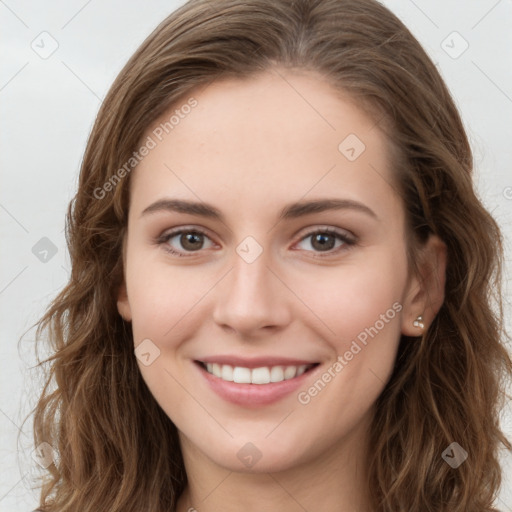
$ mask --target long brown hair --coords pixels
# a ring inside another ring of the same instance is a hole
[[[426,333],[418,338],[401,337],[394,373],[377,402],[371,433],[369,497],[376,512],[419,511],[452,512],[491,511],[502,480],[497,449],[512,446],[500,429],[499,414],[504,404],[505,379],[512,375],[512,362],[505,348],[501,288],[502,238],[497,224],[476,196],[472,182],[472,153],[459,113],[438,71],[416,39],[394,14],[374,0],[192,0],[175,11],[154,30],[123,68],[101,106],[84,155],[77,194],[70,203],[66,219],[66,235],[72,266],[69,282],[36,325],[39,341],[44,332],[53,354],[39,364],[47,379],[34,414],[34,444],[49,443],[60,453],[58,462],[49,466],[41,485],[40,509],[47,512],[128,512],[173,510],[187,480],[175,426],[152,397],[141,376],[134,358],[131,325],[121,318],[116,307],[117,290],[123,276],[122,245],[127,225],[130,172],[118,173],[137,148],[144,132],[157,118],[196,89],[220,78],[247,78],[276,66],[314,71],[358,104],[385,130],[394,149],[396,177],[407,213],[410,260],[414,265],[416,250],[430,232],[439,236],[447,245],[448,259],[444,304]],[[454,441],[468,452],[468,460],[455,470],[442,459],[443,451]]]

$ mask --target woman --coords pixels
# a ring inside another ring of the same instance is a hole
[[[46,328],[55,354],[48,360],[48,380],[34,415],[35,444],[48,443],[58,454],[42,487],[40,511],[214,511],[218,510],[427,511],[491,511],[501,482],[498,447],[512,448],[499,426],[504,380],[512,375],[512,363],[505,349],[500,300],[501,238],[498,226],[476,197],[471,180],[472,154],[460,117],[436,68],[406,27],[387,9],[373,0],[278,1],[252,0],[190,1],[164,20],[135,53],[115,81],[100,110],[84,156],[77,193],[68,210],[68,242],[72,264],[71,280],[38,324],[38,338]]]

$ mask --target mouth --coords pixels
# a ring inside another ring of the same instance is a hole
[[[201,361],[194,361],[204,370],[208,373],[226,382],[232,382],[240,384],[249,384],[262,385],[281,382],[294,379],[308,372],[320,364],[316,363],[297,365],[283,365],[263,366],[252,368],[241,366],[233,366],[228,364],[208,363]]]
[[[278,401],[298,390],[299,386],[304,386],[306,381],[319,367],[321,363],[295,364],[274,364],[267,366],[249,363],[251,366],[238,366],[217,362],[195,360],[194,365],[211,390],[224,400],[236,405],[251,408],[269,405]]]

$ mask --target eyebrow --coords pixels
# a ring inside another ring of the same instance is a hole
[[[315,200],[301,201],[287,205],[282,209],[279,216],[279,220],[284,220],[293,219],[315,213],[319,213],[325,211],[350,209],[364,213],[375,219],[379,219],[376,213],[367,206],[360,202],[348,199],[330,198]],[[175,212],[199,216],[216,220],[226,223],[224,217],[220,210],[208,203],[177,199],[163,198],[153,203],[143,210],[141,217],[152,213],[164,211]]]

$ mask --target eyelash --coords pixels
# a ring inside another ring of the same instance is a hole
[[[335,249],[331,249],[323,254],[320,250],[315,257],[323,258],[331,256],[343,250],[347,250],[356,244],[357,240],[336,230],[331,228],[321,228],[308,233],[299,240],[299,242],[318,234],[324,234],[333,235],[343,242],[343,245]],[[165,251],[175,256],[182,257],[188,257],[187,255],[175,250],[168,245],[167,244],[168,241],[178,235],[186,233],[200,234],[210,238],[207,233],[199,228],[181,228],[165,234],[156,239],[156,243],[162,246]],[[190,254],[201,251],[189,251]]]

